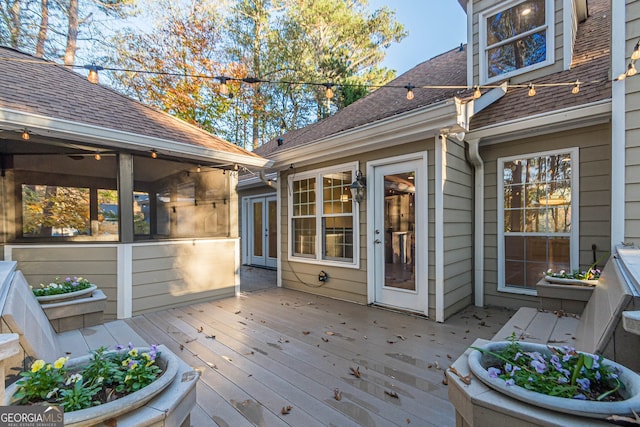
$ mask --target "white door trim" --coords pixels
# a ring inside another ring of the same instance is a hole
[[[427,151],[418,152],[376,160],[367,162],[367,194],[366,200],[367,238],[367,302],[370,304],[375,302],[375,256],[374,252],[375,226],[373,218],[374,206],[374,198],[370,195],[375,191],[373,179],[375,167],[389,164],[400,163],[412,160],[417,160],[421,162],[420,168],[422,168],[421,181],[420,183],[424,189],[424,197],[418,198],[417,202],[419,211],[427,214],[422,219],[424,222],[420,227],[416,226],[416,242],[421,242],[419,252],[416,256],[416,274],[418,280],[428,280],[428,229],[429,225],[428,210],[428,172]],[[425,297],[426,297],[424,314],[428,315],[429,300],[428,302],[429,287],[427,283]]]

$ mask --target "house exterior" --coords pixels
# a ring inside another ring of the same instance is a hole
[[[0,236],[0,252],[4,260],[15,260],[31,286],[48,283],[56,277],[83,276],[95,283],[108,297],[105,317],[122,318],[167,307],[233,295],[238,291],[240,246],[238,233],[236,171],[241,166],[260,169],[269,161],[171,116],[132,100],[106,87],[91,83],[83,76],[61,66],[6,48],[0,48]]]
[[[278,283],[282,286],[365,304],[373,303],[421,313],[441,322],[467,305],[538,306],[535,286],[547,269],[583,269],[605,258],[617,243],[638,237],[634,213],[638,200],[631,159],[626,156],[626,192],[623,198],[617,189],[625,187],[625,139],[629,154],[633,124],[620,125],[625,113],[624,98],[637,96],[637,83],[630,79],[612,83],[611,71],[624,66],[638,35],[628,34],[637,26],[625,8],[638,9],[621,2],[598,0],[530,0],[498,1],[460,1],[468,16],[468,43],[420,64],[384,87],[318,123],[285,134],[263,145],[255,152],[273,161],[270,171],[278,174],[271,182],[277,196],[279,234]],[[366,186],[363,201],[356,202],[349,189],[355,181]],[[257,190],[253,187],[240,183],[240,197],[251,197]],[[414,99],[407,99],[407,88],[412,89]]]

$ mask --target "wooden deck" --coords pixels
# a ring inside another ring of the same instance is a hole
[[[165,345],[202,373],[197,389],[197,407],[192,413],[191,422],[193,426],[381,426],[454,426],[454,409],[447,399],[447,387],[443,385],[444,371],[476,338],[490,339],[513,313],[507,310],[468,308],[443,324],[415,316],[330,299],[296,291],[275,288],[243,294],[239,297],[204,303],[135,317],[127,321],[146,341]],[[337,389],[341,394],[341,401],[334,397]],[[290,406],[289,414],[281,413]],[[358,369],[361,377],[352,374]]]

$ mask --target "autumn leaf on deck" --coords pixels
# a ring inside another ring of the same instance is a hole
[[[290,413],[292,409],[292,406],[285,406],[287,407],[282,407],[281,412],[282,415],[286,415]]]
[[[335,400],[340,401],[342,398],[342,392],[337,388],[335,388],[334,391],[334,396]]]
[[[449,371],[458,377],[463,383],[467,385],[471,384],[471,374],[464,376],[458,371],[454,367],[450,366]]]
[[[398,394],[394,391],[391,391],[385,390],[384,393],[389,396],[393,398],[399,398]]]
[[[310,331],[302,331],[303,335],[309,335],[310,333]]]
[[[200,326],[197,330],[198,333],[202,333],[203,331],[203,326]]]
[[[403,341],[406,340],[406,339],[407,338],[402,335],[397,335],[397,339],[398,338]]]
[[[330,340],[328,338],[322,337],[321,338],[324,342],[328,342]]]
[[[326,331],[325,334],[331,336],[335,335],[335,333],[331,331]]]
[[[361,378],[361,374],[358,366],[356,369],[350,367],[350,374],[356,377],[357,378]]]

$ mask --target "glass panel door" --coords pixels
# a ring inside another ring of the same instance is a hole
[[[427,221],[426,198],[426,172],[420,159],[376,165],[373,170],[373,179],[369,181],[368,197],[372,197],[373,213],[373,257],[370,261],[369,267],[373,272],[375,303],[425,313],[427,306],[426,252],[426,232]]]

